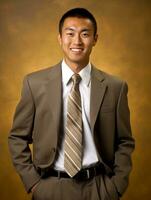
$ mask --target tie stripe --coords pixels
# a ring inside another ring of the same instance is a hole
[[[81,145],[79,145],[79,143],[74,142],[75,145],[73,149],[73,146],[71,146],[72,138],[68,137],[68,140],[67,138],[66,143],[70,148],[73,153],[74,151],[77,156],[77,157],[81,154],[80,147],[81,149]]]
[[[71,113],[68,113],[68,117],[69,121],[68,122],[72,124],[74,126],[76,126],[74,127],[80,130],[78,131],[82,131],[82,129],[78,123],[79,122],[76,122],[79,120],[77,119],[76,118],[77,121],[74,121],[75,119],[73,118],[74,117],[69,114]]]
[[[76,136],[72,133],[76,131],[76,129],[72,129],[71,131],[67,129],[66,133],[68,137],[67,137],[67,140],[68,138],[71,139],[73,143],[73,142],[78,145],[78,144],[81,145],[81,139],[82,139],[80,134],[79,135],[78,134]],[[72,130],[73,130],[73,131]],[[72,131],[72,132],[71,132]]]
[[[75,99],[71,96],[70,95],[71,101],[73,103],[70,103],[70,101],[68,106],[72,108],[73,105],[77,107],[77,110],[78,108],[81,113],[81,108],[77,102],[75,102]]]
[[[82,113],[81,102],[81,98],[79,90],[79,83],[81,79],[81,78],[78,74],[74,74],[72,77],[73,85],[70,93],[68,97],[67,112],[67,120],[65,133],[64,154],[64,166],[66,171],[71,177],[75,176],[80,169],[81,169],[82,159],[82,130],[83,132],[82,125]]]
[[[73,132],[70,132],[70,130],[66,128],[66,132],[67,130],[66,135],[67,133],[69,138],[74,138],[71,140],[75,140],[77,144],[81,145],[81,144],[77,138],[71,133]],[[68,133],[69,131],[69,135]]]

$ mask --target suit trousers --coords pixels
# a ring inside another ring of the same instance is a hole
[[[117,191],[114,184],[110,178],[107,175],[101,174],[89,180],[86,180],[82,181],[69,178],[48,177],[44,179],[42,179],[35,189],[35,190],[32,195],[32,200],[83,200],[117,200],[119,199]]]

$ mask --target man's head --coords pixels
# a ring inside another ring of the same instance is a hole
[[[71,17],[81,18],[88,19],[90,20],[93,26],[94,30],[94,37],[97,33],[97,23],[94,17],[87,9],[83,8],[74,8],[70,10],[69,10],[65,13],[64,14],[61,18],[59,22],[59,33],[61,36],[62,32],[62,28],[64,24],[65,19]]]
[[[87,10],[83,8],[75,8],[66,12],[62,17],[59,23],[59,34],[58,38],[59,42],[64,54],[64,59],[69,66],[76,72],[79,71],[88,64],[90,55],[93,47],[96,44],[98,35],[97,34],[97,26],[96,21],[92,14]]]

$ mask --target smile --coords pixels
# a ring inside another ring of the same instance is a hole
[[[84,50],[81,48],[70,48],[71,51],[76,52],[82,52]]]

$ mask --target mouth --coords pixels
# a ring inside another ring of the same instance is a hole
[[[81,52],[85,49],[82,48],[70,48],[71,51],[74,52],[80,53]]]

